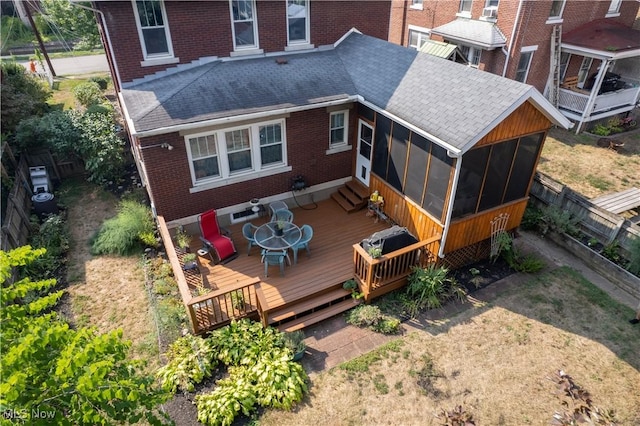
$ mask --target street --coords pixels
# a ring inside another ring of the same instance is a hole
[[[51,60],[56,76],[74,75],[78,75],[105,72],[109,72],[108,64],[105,53],[100,55],[95,55],[74,57],[62,58],[52,58]],[[19,62],[27,69],[29,69],[29,62]],[[36,68],[39,73],[43,71],[39,63]]]

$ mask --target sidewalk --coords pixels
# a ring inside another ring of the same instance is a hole
[[[400,336],[389,336],[352,326],[346,323],[343,315],[339,315],[305,329],[307,348],[307,352],[302,362],[306,370],[312,373],[330,369],[344,362],[355,358],[373,350],[387,342],[398,338]],[[635,309],[639,301],[617,287],[599,274],[591,270],[585,263],[554,243],[533,234],[523,232],[515,241],[522,250],[533,252],[543,257],[551,270],[564,266],[572,267],[592,283],[607,293],[618,302]],[[469,303],[448,303],[446,308],[428,312],[420,319],[403,323],[404,334],[423,330],[430,320],[436,321],[440,318],[449,317],[467,309],[472,309],[473,305]],[[503,291],[528,279],[528,275],[516,273],[474,293],[472,298],[484,301],[495,299]]]

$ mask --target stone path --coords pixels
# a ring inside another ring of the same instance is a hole
[[[330,369],[346,361],[353,359],[374,349],[389,341],[396,339],[399,336],[387,336],[347,324],[344,319],[344,315],[339,315],[305,329],[307,348],[307,352],[302,362],[306,370],[311,373]],[[576,270],[592,283],[608,293],[617,301],[634,309],[638,305],[639,301],[609,282],[606,278],[590,269],[586,264],[552,242],[530,233],[522,233],[514,242],[524,251],[529,251],[543,257],[550,268],[567,266]],[[444,318],[450,317],[473,306],[469,303],[448,303],[445,308],[427,312],[418,319],[403,323],[404,334],[423,329],[430,324]],[[516,273],[474,293],[472,298],[479,301],[489,301],[494,299],[503,291],[527,280],[528,275]]]

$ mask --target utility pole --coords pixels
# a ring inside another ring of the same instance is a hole
[[[44,56],[52,76],[53,77],[57,77],[49,57],[40,34],[36,27],[31,14],[29,2],[25,2],[25,9],[28,20],[36,37],[41,50]]]

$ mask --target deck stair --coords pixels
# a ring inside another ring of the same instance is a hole
[[[351,292],[343,289],[341,283],[331,288],[320,294],[316,294],[304,299],[298,300],[292,304],[287,305],[275,311],[269,313],[268,318],[269,324],[278,328],[282,331],[292,331],[304,328],[350,309],[359,304],[360,300],[354,300],[351,295]]]
[[[369,192],[368,188],[361,184],[361,183],[354,179],[345,183],[345,185],[339,188],[336,192],[331,195],[331,198],[337,202],[343,209],[349,213],[355,212],[366,206],[369,196]]]

